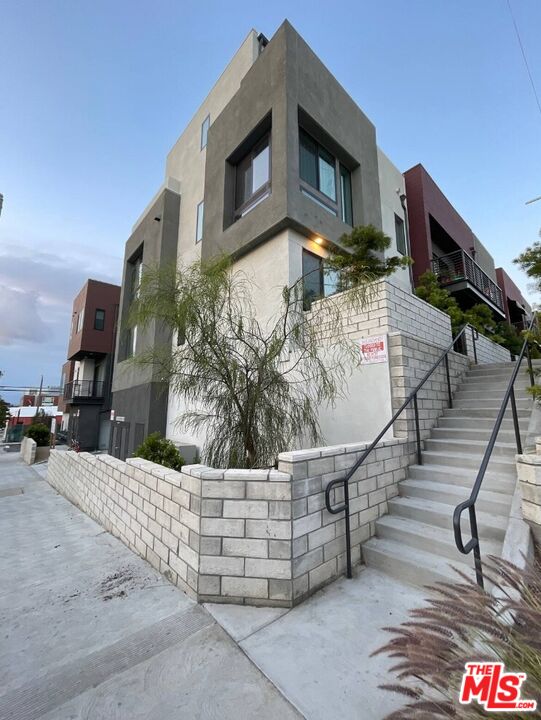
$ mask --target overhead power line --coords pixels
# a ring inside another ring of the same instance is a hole
[[[541,116],[541,103],[539,97],[531,71],[529,66],[524,47],[520,34],[512,9],[511,4],[511,0],[507,0],[507,3],[517,38],[524,62],[539,111]]]

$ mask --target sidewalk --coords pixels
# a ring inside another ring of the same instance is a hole
[[[19,463],[18,454],[0,454],[0,521],[2,544],[0,559],[0,618],[3,640],[0,646],[0,717],[4,720],[76,720],[110,720],[218,718],[223,719],[283,718],[291,720],[300,716],[209,614],[57,493],[34,470]]]
[[[237,720],[306,718],[310,720],[380,720],[400,705],[400,697],[378,689],[378,684],[392,682],[387,658],[370,658],[370,654],[387,639],[380,627],[399,624],[412,606],[421,604],[424,593],[397,582],[378,572],[364,568],[354,579],[337,581],[292,610],[215,604],[197,605],[123,545],[57,493],[43,480],[46,466],[25,467],[15,454],[0,455],[0,525],[2,532],[0,615],[5,638],[0,647],[0,717],[4,720],[80,720],[196,719]]]

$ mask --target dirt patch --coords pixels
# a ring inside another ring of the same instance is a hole
[[[148,583],[150,578],[141,577],[133,567],[126,566],[107,576],[99,585],[99,594],[104,601],[108,601],[117,598],[121,599],[127,597],[128,593],[136,588],[144,588]]]

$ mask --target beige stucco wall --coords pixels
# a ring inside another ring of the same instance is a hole
[[[392,244],[386,253],[386,256],[398,255],[396,242],[395,219],[395,213],[405,222],[405,214],[400,199],[400,194],[405,193],[405,182],[402,173],[389,159],[382,150],[378,147],[378,162],[380,189],[382,221],[382,230],[392,239]],[[392,277],[393,282],[406,290],[411,290],[410,268],[401,268],[394,273]]]
[[[221,112],[239,88],[243,78],[258,56],[257,32],[252,30],[223,72],[193,117],[168,154],[166,162],[166,177],[172,177],[180,182],[181,204],[180,215],[178,254],[179,260],[184,263],[192,262],[200,257],[200,245],[195,243],[197,207],[204,197],[206,149],[200,150],[201,134],[201,126],[206,117],[210,115],[210,125]]]

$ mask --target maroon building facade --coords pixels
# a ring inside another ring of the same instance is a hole
[[[464,309],[478,303],[488,304],[496,320],[506,319],[503,294],[498,284],[493,258],[420,163],[404,173],[407,199],[411,254],[414,261],[413,268],[414,285],[418,284],[420,276],[427,271],[434,272],[442,285],[450,291]]]

